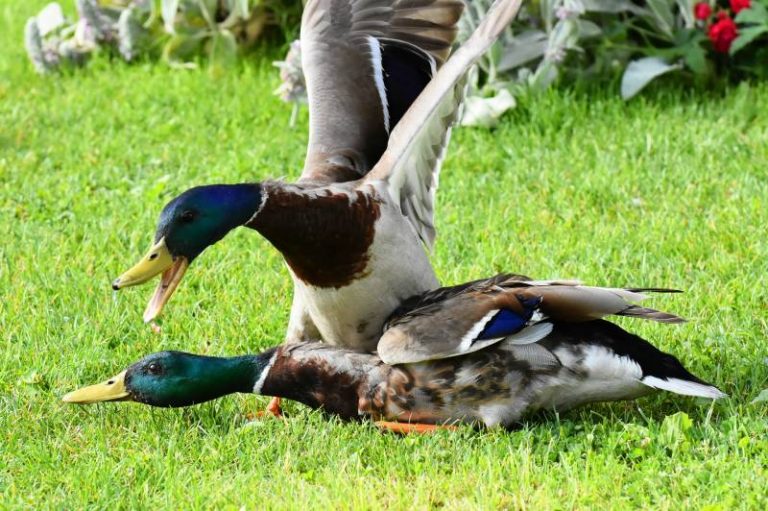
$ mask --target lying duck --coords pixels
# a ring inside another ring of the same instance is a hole
[[[143,283],[162,273],[161,280],[145,312],[144,321],[154,320],[172,295],[191,262],[235,227],[244,226],[257,230],[283,254],[294,282],[294,296],[286,338],[290,342],[313,339],[362,351],[374,351],[386,316],[408,297],[439,286],[425,250],[434,240],[433,205],[439,167],[461,97],[468,68],[487,50],[520,8],[520,0],[498,0],[467,42],[446,61],[463,4],[460,0],[310,0],[306,5],[301,28],[301,44],[310,110],[309,146],[302,177],[294,184],[277,181],[247,184],[202,186],[186,191],[166,205],[160,216],[153,245],[145,258],[112,283],[115,290]]]
[[[63,397],[64,402],[80,404],[128,400],[161,407],[188,406],[238,392],[289,398],[347,419],[373,418],[383,428],[401,432],[423,432],[461,423],[489,426],[510,426],[529,413],[541,409],[565,410],[590,402],[632,399],[660,389],[683,395],[718,399],[726,394],[687,371],[678,359],[614,324],[598,318],[613,314],[670,323],[682,322],[680,317],[629,303],[644,298],[641,291],[668,291],[585,287],[573,282],[534,282],[502,274],[494,278],[430,292],[409,300],[393,314],[379,343],[379,354],[361,353],[319,342],[305,342],[283,345],[256,355],[220,358],[170,351],[149,355],[106,382],[75,391]],[[425,361],[422,351],[427,349],[434,358]]]

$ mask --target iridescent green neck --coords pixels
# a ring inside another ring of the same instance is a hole
[[[147,357],[130,368],[126,374],[125,385],[134,400],[147,404],[156,406],[173,407],[186,406],[211,400],[233,393],[251,393],[265,371],[272,356],[273,349],[262,354],[223,358],[202,356],[178,352],[162,352]]]

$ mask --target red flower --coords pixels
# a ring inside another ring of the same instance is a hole
[[[729,50],[732,42],[738,35],[737,26],[731,18],[726,15],[724,16],[718,16],[719,20],[710,26],[708,30],[708,38],[712,41],[715,51],[723,53],[727,53]]]
[[[709,18],[712,13],[712,9],[707,2],[702,1],[695,4],[694,9],[694,15],[696,19],[701,20],[705,20]]]
[[[748,9],[751,5],[751,0],[730,0],[730,7],[734,14],[738,13],[744,9]]]

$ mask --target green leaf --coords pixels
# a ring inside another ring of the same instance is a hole
[[[738,13],[734,19],[738,23],[747,23],[768,24],[768,9],[760,3],[753,1],[749,9],[744,9]]]
[[[583,39],[595,37],[602,36],[603,34],[602,30],[599,25],[591,21],[582,19],[578,19],[577,22],[579,38]]]
[[[672,71],[680,69],[680,64],[670,64],[658,57],[646,57],[629,63],[622,77],[621,88],[621,95],[623,99],[627,100],[639,93],[647,84],[657,77]]]
[[[516,103],[515,99],[507,89],[502,89],[494,96],[489,98],[476,96],[470,96],[465,99],[461,121],[461,126],[478,126],[491,127],[497,124],[499,117],[508,110],[515,107]]]
[[[547,44],[547,35],[541,31],[529,31],[516,36],[513,42],[503,48],[498,62],[497,69],[501,73],[515,68],[521,65],[543,56],[546,50]]]
[[[558,0],[541,0],[540,6],[540,10],[541,18],[543,19],[546,31],[548,32],[552,30],[553,25],[556,23],[557,19],[555,15],[555,11],[558,4]]]
[[[161,14],[166,32],[171,34],[175,33],[174,26],[175,22],[175,18],[178,10],[179,4],[179,0],[162,0]]]
[[[242,19],[247,19],[250,13],[249,2],[248,0],[230,0],[229,11],[230,9],[231,14],[236,16]]]
[[[658,438],[661,445],[677,450],[687,450],[690,446],[689,440],[690,436],[690,431],[693,426],[693,420],[684,412],[678,412],[664,418],[660,429]]]
[[[556,80],[559,74],[558,68],[556,63],[549,59],[543,59],[533,74],[528,77],[528,83],[531,88],[537,90],[544,90]]]
[[[705,74],[707,71],[707,64],[706,53],[703,48],[697,45],[690,45],[683,56],[686,65],[696,74]]]
[[[43,48],[41,35],[35,18],[34,17],[27,20],[25,27],[25,45],[29,59],[31,60],[37,72],[43,74],[54,70],[58,66],[47,59]]]
[[[683,19],[685,24],[685,28],[689,29],[695,27],[694,8],[695,4],[700,0],[676,0],[679,10],[680,14]]]
[[[127,61],[135,59],[142,49],[143,44],[147,36],[147,32],[139,21],[137,14],[137,9],[133,7],[129,7],[122,12],[117,24],[118,34],[118,50],[121,56]]]
[[[674,17],[672,9],[672,5],[675,0],[647,0],[648,6],[653,14],[653,18],[656,23],[657,28],[671,39],[673,38]]]
[[[751,401],[751,404],[755,404],[764,403],[768,402],[768,389],[763,389],[756,398]]]
[[[729,54],[733,55],[745,47],[761,35],[768,32],[768,26],[751,26],[743,29],[739,32],[739,36],[734,40],[729,50]]]
[[[198,0],[198,5],[199,11],[202,17],[211,30],[216,30],[216,25],[215,16],[218,3],[218,0]]]
[[[37,14],[36,19],[40,34],[43,37],[52,32],[62,27],[65,23],[65,19],[60,4],[53,2],[47,5]]]
[[[163,49],[163,57],[168,63],[177,62],[187,62],[198,54],[203,40],[204,35],[201,31],[198,35],[182,34],[177,34],[171,37],[165,45]]]
[[[628,0],[582,0],[582,3],[586,12],[616,13],[625,12],[630,12],[634,14],[640,14],[645,10]]]
[[[210,43],[209,51],[210,63],[210,69],[213,74],[221,74],[226,68],[230,67],[235,63],[237,55],[237,43],[233,34],[227,30],[220,30],[213,34]]]
[[[236,24],[241,21],[249,19],[250,15],[249,3],[248,0],[228,0],[226,3],[226,9],[228,13],[225,19],[219,23],[219,27],[228,29],[232,28]]]

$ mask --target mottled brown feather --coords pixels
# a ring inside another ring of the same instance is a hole
[[[581,285],[574,281],[529,281],[511,277],[497,276],[486,281],[476,281],[468,285],[429,292],[422,301],[410,299],[411,309],[401,308],[389,320],[377,347],[379,356],[388,363],[411,363],[457,356],[484,348],[489,343],[498,342],[502,338],[474,341],[472,335],[476,336],[482,331],[484,318],[488,319],[497,311],[506,309],[519,314],[524,314],[523,302],[538,303],[537,309],[551,322],[584,322],[596,320],[609,315],[622,315],[668,323],[683,322],[678,316],[634,305],[630,302],[644,299],[645,295],[623,289],[590,287]]]

